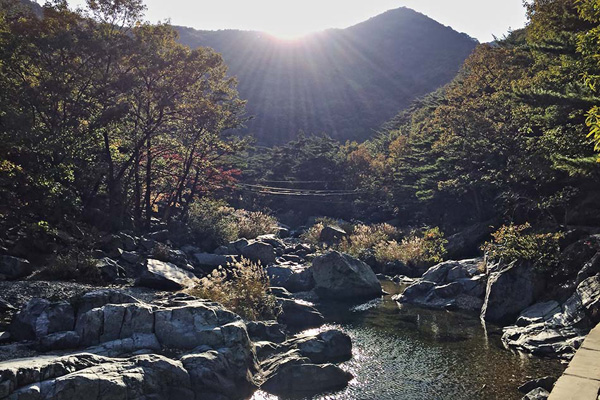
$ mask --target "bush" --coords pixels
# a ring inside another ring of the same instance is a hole
[[[252,212],[244,210],[237,210],[234,215],[238,231],[238,237],[241,238],[252,239],[265,234],[273,234],[278,232],[277,226],[278,222],[276,218],[262,212]]]
[[[91,283],[99,283],[103,281],[95,260],[87,251],[71,250],[65,254],[58,255],[53,263],[41,271],[37,277],[49,280],[62,280],[67,281],[74,280],[78,282]]]
[[[542,271],[547,271],[554,270],[560,263],[560,240],[565,236],[561,233],[541,233],[529,232],[532,226],[528,223],[521,225],[504,225],[494,233],[492,234],[493,240],[485,243],[481,248],[491,260],[502,260],[506,261],[523,260],[532,262],[533,266]]]
[[[445,246],[447,242],[439,228],[435,227],[427,230],[420,235],[414,232],[400,242],[393,240],[379,243],[374,247],[376,260],[381,263],[400,261],[410,266],[419,267],[429,267],[443,261],[443,257],[446,253]]]
[[[228,205],[225,201],[205,198],[194,203],[190,208],[188,224],[197,243],[213,248],[235,240],[242,237],[248,239],[253,239],[261,235],[277,232],[277,219],[262,212],[252,212],[244,210],[236,210]]]
[[[374,248],[380,244],[388,242],[397,239],[399,235],[399,231],[391,225],[383,223],[384,224],[370,225],[371,226],[359,224],[355,226],[348,237],[344,238],[341,242],[338,247],[339,250],[357,257],[361,256],[367,249]]]
[[[268,277],[261,265],[242,258],[242,260],[225,268],[220,267],[201,280],[201,284],[191,291],[192,295],[217,302],[248,320],[276,319],[280,311],[275,296],[269,293],[270,282]]]
[[[221,200],[215,200],[208,198],[204,198],[193,203],[190,208],[188,224],[197,243],[213,248],[237,239],[238,235],[238,229],[233,215],[235,210],[227,205],[227,203]]]
[[[321,217],[316,219],[315,223],[303,234],[301,235],[301,239],[305,242],[315,245],[320,245],[320,238],[322,230],[327,226],[333,226],[338,227],[342,229],[346,232],[351,232],[354,230],[354,226],[350,223],[345,222],[341,223],[337,220],[327,217]]]

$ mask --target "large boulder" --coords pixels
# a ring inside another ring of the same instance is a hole
[[[200,282],[193,273],[182,269],[171,263],[161,261],[154,259],[148,259],[146,263],[145,268],[137,281],[137,285],[162,290],[172,290],[176,291],[192,287]]]
[[[62,302],[52,303],[47,300],[41,299],[32,299],[16,314],[10,326],[11,336],[17,340],[30,340],[39,339],[49,334],[64,331],[73,331],[75,324],[75,311],[69,302]]]
[[[538,298],[545,286],[545,281],[542,275],[536,272],[530,263],[521,261],[514,261],[507,265],[501,262],[497,265],[489,275],[484,303],[481,312],[481,317],[484,321],[499,323],[509,323],[515,320],[519,313],[534,303]]]
[[[541,355],[565,358],[569,359],[580,346],[588,332],[597,324],[600,313],[600,275],[596,275],[585,280],[578,286],[574,294],[561,305],[557,307],[555,302],[539,303],[523,311],[517,320],[516,325],[505,327],[502,338],[504,344],[522,351]]]
[[[278,354],[262,363],[261,366],[264,372],[265,379],[260,388],[269,393],[280,396],[306,397],[328,391],[332,391],[344,388],[353,377],[351,374],[332,364],[314,364],[307,358],[302,356],[298,350],[291,350],[285,353]]]
[[[4,276],[5,279],[12,280],[24,277],[32,273],[32,268],[31,264],[27,260],[20,258],[10,256],[6,255],[2,255],[0,258],[0,276]]]
[[[382,292],[381,285],[375,274],[369,266],[363,262],[346,254],[344,254],[334,251],[318,257],[313,260],[312,272],[315,283],[315,291],[321,298],[336,299],[367,299],[381,296]]]
[[[319,237],[319,241],[331,245],[339,242],[348,235],[346,231],[339,227],[330,225],[326,225],[321,231]]]
[[[251,260],[255,262],[259,262],[265,266],[269,265],[275,262],[277,255],[274,248],[271,244],[263,242],[257,241],[253,241],[248,245],[242,248],[241,252],[242,256]]]
[[[419,279],[405,289],[403,293],[397,295],[392,298],[401,303],[408,303],[430,308],[447,309],[460,309],[480,312],[485,292],[485,275],[478,270],[483,259],[477,258],[460,261],[447,261],[432,267]]]
[[[108,358],[85,353],[61,357],[39,357],[0,363],[0,398],[10,397],[11,400],[56,399],[72,400],[87,399],[104,400],[127,399],[162,399],[185,400],[196,398],[191,387],[190,377],[181,362],[157,355],[144,355],[123,359]]]
[[[282,312],[278,315],[278,322],[298,330],[316,327],[323,325],[324,321],[323,315],[311,304],[305,301],[281,298],[278,297],[277,300],[281,307]]]
[[[298,264],[289,261],[287,262],[271,265],[265,269],[272,285],[285,288],[293,293],[309,291],[314,288],[315,284],[312,272],[310,266]]]

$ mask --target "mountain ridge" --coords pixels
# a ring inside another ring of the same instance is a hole
[[[295,138],[300,131],[310,134],[328,134],[340,140],[365,140],[384,123],[410,104],[413,100],[434,90],[450,81],[478,42],[464,33],[460,33],[412,9],[401,7],[383,13],[344,29],[330,29],[313,33],[296,40],[283,40],[261,31],[230,30],[204,31],[186,27],[176,26],[181,42],[191,47],[207,46],[221,53],[230,70],[230,75],[238,77],[240,97],[248,100],[248,114],[254,117],[241,132],[255,135],[259,143],[267,145],[280,144]]]

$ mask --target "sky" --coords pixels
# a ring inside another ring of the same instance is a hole
[[[229,29],[255,30],[267,32],[283,39],[294,39],[313,32],[331,28],[345,28],[368,19],[390,9],[406,6],[422,13],[460,32],[464,32],[482,42],[493,41],[493,35],[501,37],[511,29],[518,29],[525,25],[525,11],[521,0],[144,0],[147,6],[146,19],[151,22],[170,20],[172,24],[208,30]],[[72,6],[84,5],[85,0],[68,0]]]

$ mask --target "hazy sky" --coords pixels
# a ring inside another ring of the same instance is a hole
[[[525,11],[521,0],[300,0],[145,0],[148,8],[145,18],[153,22],[162,21],[169,18],[173,24],[211,30],[233,28],[237,29],[265,31],[283,38],[293,38],[312,32],[329,28],[344,28],[365,20],[390,9],[407,6],[425,14],[445,25],[449,25],[459,32],[464,32],[484,43],[492,39],[492,35],[501,36],[509,30],[523,27],[525,23]],[[82,5],[86,0],[69,0],[72,5]]]

